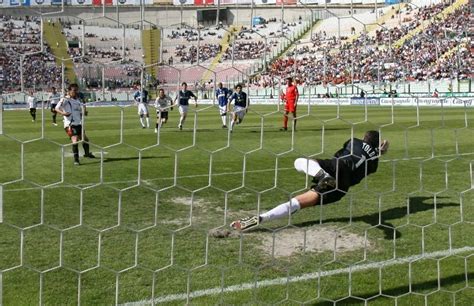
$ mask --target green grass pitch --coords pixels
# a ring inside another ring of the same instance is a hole
[[[249,304],[331,304],[410,305],[473,305],[474,259],[472,250],[452,256],[439,256],[373,268],[349,271],[256,287],[251,285],[261,281],[293,278],[310,273],[329,271],[439,251],[443,255],[448,250],[474,246],[474,192],[473,188],[474,109],[411,108],[300,106],[297,132],[279,132],[283,114],[273,106],[254,106],[232,134],[222,128],[217,108],[200,105],[196,113],[190,113],[183,131],[177,129],[178,111],[171,112],[169,121],[157,136],[152,129],[140,129],[135,107],[90,108],[86,126],[96,160],[82,160],[82,166],[73,166],[69,141],[61,126],[52,126],[49,111],[45,110],[44,140],[40,121],[32,123],[27,111],[4,111],[3,116],[3,133],[0,137],[0,180],[3,190],[0,230],[0,305],[32,305],[40,303],[51,305],[105,305],[152,300],[172,305]],[[292,168],[294,158],[302,156],[328,158],[352,135],[360,138],[367,129],[378,129],[391,144],[389,153],[381,158],[378,172],[367,178],[338,203],[303,210],[287,219],[268,223],[253,232],[218,239],[208,233],[217,227],[226,228],[233,219],[269,209],[306,189],[311,182]],[[341,238],[351,233],[367,239],[367,247],[334,252],[301,250],[289,256],[272,256],[274,250],[262,247],[262,237],[273,237],[277,249],[285,232],[312,234],[309,230],[329,229]],[[190,294],[208,289],[227,288],[241,284],[250,284],[248,288],[224,291],[212,290],[199,296]]]

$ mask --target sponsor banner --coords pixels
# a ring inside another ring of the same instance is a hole
[[[413,98],[381,98],[380,101],[380,105],[385,106],[389,106],[393,105],[398,106],[408,106],[413,105]]]
[[[11,0],[9,2],[11,7],[12,6],[18,6],[20,5],[20,1],[18,0]]]
[[[173,4],[176,5],[194,5],[194,0],[173,0]]]
[[[385,106],[391,106],[428,107],[442,107],[456,107],[470,107],[474,108],[474,98],[450,98],[446,99],[428,98],[422,98],[418,99],[418,105],[416,98],[383,98],[378,105]],[[318,98],[302,97],[298,103],[301,105],[306,105],[309,103],[312,105],[335,106],[339,105],[343,106],[356,105],[364,105],[363,103],[359,104],[353,104],[353,99],[345,98],[333,99],[335,98]],[[136,104],[132,101],[97,101],[95,102],[88,102],[86,106],[91,107],[133,106]],[[253,105],[275,105],[280,104],[283,109],[284,105],[279,99],[273,98],[254,97],[250,96],[250,107]],[[3,106],[5,110],[24,110],[26,106],[26,103],[4,103]],[[209,105],[217,105],[217,101],[210,99],[198,99],[198,104]]]
[[[449,105],[455,107],[464,107],[462,106],[470,107],[474,107],[474,98],[451,98],[447,99],[449,101]]]
[[[350,104],[353,105],[380,105],[380,98],[376,97],[367,97],[365,98],[351,98]]]
[[[308,98],[303,97],[299,99],[301,100],[297,103],[300,104],[308,104],[321,105],[333,105],[331,106],[340,105],[350,105],[351,103],[350,99],[346,98],[333,99],[333,98],[312,98],[306,97]]]
[[[63,2],[62,0],[51,0],[51,5],[54,5],[61,6]]]
[[[417,104],[420,106],[445,106],[445,99],[439,98],[418,98],[416,102],[416,98],[414,102],[415,106]]]

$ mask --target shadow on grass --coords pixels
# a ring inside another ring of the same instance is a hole
[[[104,158],[104,163],[120,161],[138,160],[140,158],[137,156],[133,156],[135,157],[126,157],[108,158]],[[168,156],[144,156],[146,157],[141,157],[142,160],[150,159],[167,158],[171,158]]]
[[[409,205],[407,206],[391,208],[384,211],[362,216],[352,217],[353,218],[347,217],[333,218],[324,220],[324,222],[339,222],[343,223],[354,222],[364,222],[373,226],[380,225],[377,228],[383,231],[385,235],[385,239],[392,240],[394,231],[396,238],[400,238],[402,235],[398,230],[394,229],[396,227],[391,223],[387,222],[387,220],[391,220],[403,218],[407,215],[434,209],[435,205],[430,203],[426,203],[427,200],[433,200],[433,197],[411,197],[409,200]],[[459,207],[459,203],[449,202],[447,203],[437,203],[435,208],[440,209],[448,207]],[[297,224],[293,224],[296,226],[308,226],[320,224],[319,220],[314,221],[310,221]],[[437,197],[438,200],[443,198]]]
[[[458,274],[447,277],[441,278],[439,279],[440,285],[444,287],[448,286],[462,283],[466,284],[467,280],[470,280],[474,278],[474,273],[471,272],[466,274]],[[411,292],[425,292],[431,289],[431,291],[438,290],[438,279],[434,279],[428,281],[417,283],[412,284]],[[410,292],[408,284],[385,290],[382,290],[382,294],[390,296],[399,296]],[[359,305],[363,304],[363,300],[350,297],[346,298],[342,297],[332,299],[337,301],[342,305],[352,305],[356,304]],[[377,296],[381,293],[379,291],[375,291],[365,294],[361,295],[357,295],[359,298],[366,299]],[[334,305],[334,302],[317,302],[307,305]],[[379,302],[383,302],[384,299],[388,299],[384,295],[379,297],[371,300],[373,302],[379,299]]]

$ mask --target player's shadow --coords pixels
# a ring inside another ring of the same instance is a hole
[[[135,157],[118,157],[116,158],[112,157],[108,158],[104,158],[104,163],[112,162],[123,161],[137,160],[140,158],[137,156],[133,156]],[[141,157],[142,160],[152,159],[163,158],[171,158],[168,156],[144,156],[146,157]]]
[[[382,291],[385,296],[398,296],[403,295],[410,291],[423,292],[434,289],[438,289],[439,284],[444,287],[448,287],[452,285],[461,284],[465,284],[467,279],[474,279],[474,273],[470,272],[466,274],[463,273],[441,278],[439,280],[435,279],[413,284],[412,283],[411,290],[407,283],[407,285],[403,285],[388,289]],[[340,297],[332,299],[337,300],[343,305],[354,305],[352,304],[360,305],[362,300],[349,297],[349,298],[344,299],[344,295]],[[375,297],[380,295],[380,291],[374,291],[362,295],[352,294],[360,298],[367,299]],[[322,302],[312,303],[308,305],[333,305],[333,302],[320,301]],[[383,302],[385,298],[382,298],[378,301],[376,297],[373,301],[376,302]]]
[[[391,208],[384,211],[362,216],[352,217],[345,217],[325,219],[323,223],[336,222],[346,223],[351,222],[363,222],[374,226],[381,225],[376,227],[384,232],[385,239],[392,240],[394,232],[395,230],[395,238],[400,238],[402,235],[395,227],[392,223],[386,221],[403,218],[408,214],[412,215],[413,214],[434,209],[435,205],[430,203],[426,203],[427,200],[433,200],[433,197],[409,197],[409,206]],[[459,207],[459,203],[452,202],[442,203],[437,202],[436,207],[438,210],[443,208],[452,207]],[[319,220],[315,221],[310,221],[294,225],[298,226],[308,226],[320,224]],[[437,200],[443,199],[443,197],[437,197]]]

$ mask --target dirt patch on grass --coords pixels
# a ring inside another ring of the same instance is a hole
[[[217,238],[236,238],[240,237],[240,232],[236,231],[232,229],[222,228],[216,228],[218,229],[213,229],[209,231],[209,233],[210,237]]]
[[[209,203],[204,200],[205,199],[195,198],[193,202],[191,197],[175,197],[171,199],[171,201],[173,204],[177,204],[189,206],[192,204],[196,207],[202,207]]]
[[[332,227],[314,226],[312,227],[297,229],[296,228],[284,229],[274,233],[260,233],[255,235],[261,235],[262,242],[261,246],[266,253],[278,257],[286,257],[307,252],[322,252],[331,251],[344,252],[371,247],[371,243],[362,236]]]

